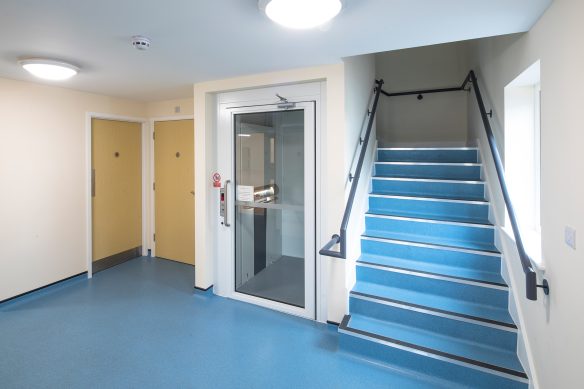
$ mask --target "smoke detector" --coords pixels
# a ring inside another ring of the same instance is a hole
[[[149,49],[151,44],[151,40],[148,38],[144,36],[137,35],[132,37],[132,41],[131,42],[134,48],[138,50],[144,51]]]

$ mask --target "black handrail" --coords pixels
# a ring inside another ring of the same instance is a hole
[[[504,169],[489,120],[487,116],[492,114],[487,114],[475,73],[471,70],[460,87],[456,87],[389,93],[385,91],[380,91],[386,96],[390,97],[412,95],[421,95],[429,93],[460,91],[468,91],[467,86],[472,85],[482,120],[484,126],[497,173],[498,179],[501,189],[511,224],[523,270],[526,278],[526,297],[530,300],[537,300],[537,287],[542,288],[545,294],[549,294],[549,285],[546,279],[543,279],[542,285],[537,285],[537,275],[531,260],[525,250],[518,226],[517,220],[507,188],[504,176]]]
[[[543,288],[545,294],[549,294],[549,286],[546,279],[543,280],[542,285],[537,285],[537,279],[535,270],[531,260],[525,250],[519,229],[515,213],[507,188],[504,176],[504,169],[496,143],[494,135],[489,121],[475,73],[471,70],[461,87],[463,90],[469,82],[472,84],[479,109],[495,165],[499,182],[509,217],[526,281],[526,297],[530,300],[537,300],[537,287]]]
[[[362,168],[364,161],[377,108],[382,86],[385,81],[376,79],[374,92],[375,94],[373,104],[369,116],[367,127],[358,161],[354,174],[351,178],[351,187],[340,228],[340,234],[334,234],[329,241],[319,252],[319,254],[337,258],[346,258],[346,233],[357,189]],[[336,244],[340,245],[340,251],[335,251],[331,250]]]
[[[385,91],[381,90],[382,94],[388,97],[393,97],[411,95],[415,95],[413,94],[419,95],[444,92],[459,91],[461,90],[461,87],[452,87],[448,88],[444,88],[424,90],[412,91],[389,93]]]

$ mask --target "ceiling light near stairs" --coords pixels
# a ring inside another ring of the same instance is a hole
[[[263,9],[268,17],[275,22],[289,28],[298,29],[308,29],[317,27],[333,19],[342,10],[342,4],[341,0],[259,0],[260,9]]]
[[[57,81],[68,79],[75,75],[79,72],[79,68],[73,65],[60,61],[38,58],[29,58],[20,60],[18,62],[23,68],[35,76],[43,79]]]

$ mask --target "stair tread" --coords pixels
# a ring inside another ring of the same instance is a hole
[[[449,312],[461,316],[466,316],[514,326],[514,323],[507,309],[503,309],[498,307],[473,303],[458,299],[426,293],[366,282],[361,281],[357,281],[351,291],[383,299],[403,302],[407,304],[430,308],[431,309]]]
[[[458,201],[486,205],[490,203],[484,199],[480,200],[474,199],[458,199],[449,197],[445,197],[430,195],[428,196],[412,194],[406,195],[393,195],[385,193],[380,193],[373,191],[368,194],[372,197],[393,198],[401,198],[409,200],[429,200],[438,202],[442,201],[449,202],[447,201],[456,202]]]
[[[491,253],[499,253],[499,252],[495,245],[490,243],[478,242],[466,240],[452,239],[448,239],[441,237],[395,232],[396,231],[387,231],[367,229],[364,234],[364,236],[398,240],[419,243],[425,243],[451,247],[490,252]]]
[[[487,272],[469,268],[450,266],[434,263],[425,262],[422,260],[414,260],[395,257],[371,254],[362,254],[358,261],[382,266],[386,266],[427,273],[486,283],[500,285],[506,285],[500,273]]]
[[[412,147],[410,148],[379,148],[377,151],[378,160],[390,162],[426,162],[449,163],[478,163],[478,149],[474,148],[444,148],[440,147],[432,148],[424,148]]]
[[[431,178],[409,177],[401,177],[387,176],[375,174],[372,177],[372,179],[393,179],[403,181],[420,181],[425,182],[429,181],[429,182],[452,183],[467,183],[477,185],[484,184],[485,182],[479,179],[462,179],[440,178]]]
[[[439,333],[401,324],[384,321],[356,314],[351,316],[347,327],[367,332],[403,342],[423,348],[430,349],[471,360],[512,370],[518,373],[524,373],[523,369],[516,354],[507,350],[497,348],[478,342],[465,341]]]
[[[406,194],[393,193],[385,192],[380,192],[372,191],[369,195],[380,196],[394,196],[415,199],[426,199],[445,200],[464,201],[468,201],[489,204],[485,199],[478,199],[470,197],[458,197],[460,198],[455,197],[434,195],[420,195],[408,193]]]
[[[370,207],[368,213],[371,214],[378,214],[387,216],[408,217],[427,220],[459,222],[472,224],[485,225],[492,225],[488,219],[484,218],[469,217],[458,215],[433,215],[428,213],[411,211],[404,210],[396,211],[394,210],[390,212],[378,208]]]
[[[385,173],[376,171],[375,176],[377,178],[389,178],[412,179],[430,179],[434,180],[457,181],[466,181],[479,182],[479,178],[471,177],[466,178],[464,177],[460,178],[456,178],[445,176],[439,176],[437,172],[432,174],[428,173],[397,173],[399,172]]]
[[[374,162],[376,164],[396,165],[411,166],[419,166],[423,165],[432,166],[482,166],[482,163],[472,162],[453,162],[431,161],[393,161],[379,160]]]

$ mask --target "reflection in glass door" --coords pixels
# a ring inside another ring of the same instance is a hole
[[[235,292],[242,293],[302,308],[306,307],[305,233],[305,109],[293,109],[267,112],[240,113],[233,115],[235,158]]]

